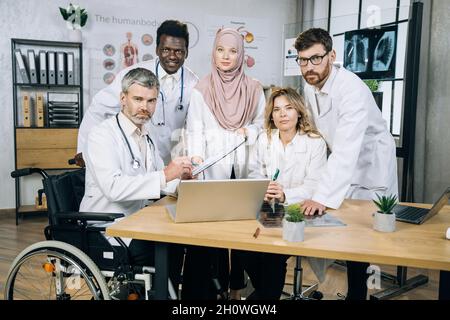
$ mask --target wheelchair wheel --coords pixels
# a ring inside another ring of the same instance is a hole
[[[76,247],[60,241],[43,241],[32,245],[23,250],[16,258],[13,262],[8,274],[5,289],[5,300],[93,300],[110,299],[106,283],[99,269],[87,255]]]

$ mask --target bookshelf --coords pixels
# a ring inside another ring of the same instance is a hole
[[[82,119],[83,105],[82,43],[23,39],[11,39],[13,104],[15,159],[15,170],[30,167],[49,170],[74,169],[67,161],[76,154],[78,129]],[[15,178],[16,200],[16,224],[18,224],[19,216],[27,212],[42,211],[42,209],[32,210],[34,206],[22,205],[20,191],[23,178]]]

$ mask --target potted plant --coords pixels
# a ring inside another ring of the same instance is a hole
[[[305,223],[304,219],[303,210],[300,204],[293,204],[288,206],[285,210],[285,215],[283,221],[283,240],[293,242],[300,242],[304,240],[304,233]]]
[[[381,112],[382,109],[383,99],[383,92],[378,91],[379,89],[380,82],[379,80],[371,79],[369,80],[364,80],[364,81],[371,91],[375,101]]]
[[[396,218],[395,214],[392,210],[397,202],[397,196],[393,195],[389,196],[381,196],[377,194],[378,202],[377,200],[373,200],[378,209],[374,214],[373,228],[378,231],[385,232],[391,232],[395,231],[396,225]]]
[[[71,31],[70,35],[71,41],[81,42],[81,28],[86,24],[88,17],[87,11],[78,5],[73,5],[71,2],[67,8],[63,8],[59,7],[60,12],[63,18],[66,22],[67,28]]]

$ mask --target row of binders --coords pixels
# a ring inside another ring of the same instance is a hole
[[[22,122],[19,118],[19,125],[25,127],[78,127],[79,123],[79,109],[78,94],[74,93],[48,93],[47,99],[47,103],[45,103],[44,94],[40,92],[33,94],[22,94]]]
[[[73,52],[61,52],[40,50],[36,56],[34,49],[28,49],[25,57],[22,53],[21,49],[15,49],[15,57],[16,63],[20,77],[17,77],[19,83],[28,84],[62,85],[73,85],[77,84],[75,80],[75,56]]]

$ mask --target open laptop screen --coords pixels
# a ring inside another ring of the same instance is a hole
[[[429,212],[424,218],[422,222],[426,221],[427,220],[439,212],[444,206],[448,204],[449,199],[450,195],[450,187],[448,188],[447,188],[439,199],[433,206],[430,210]]]

